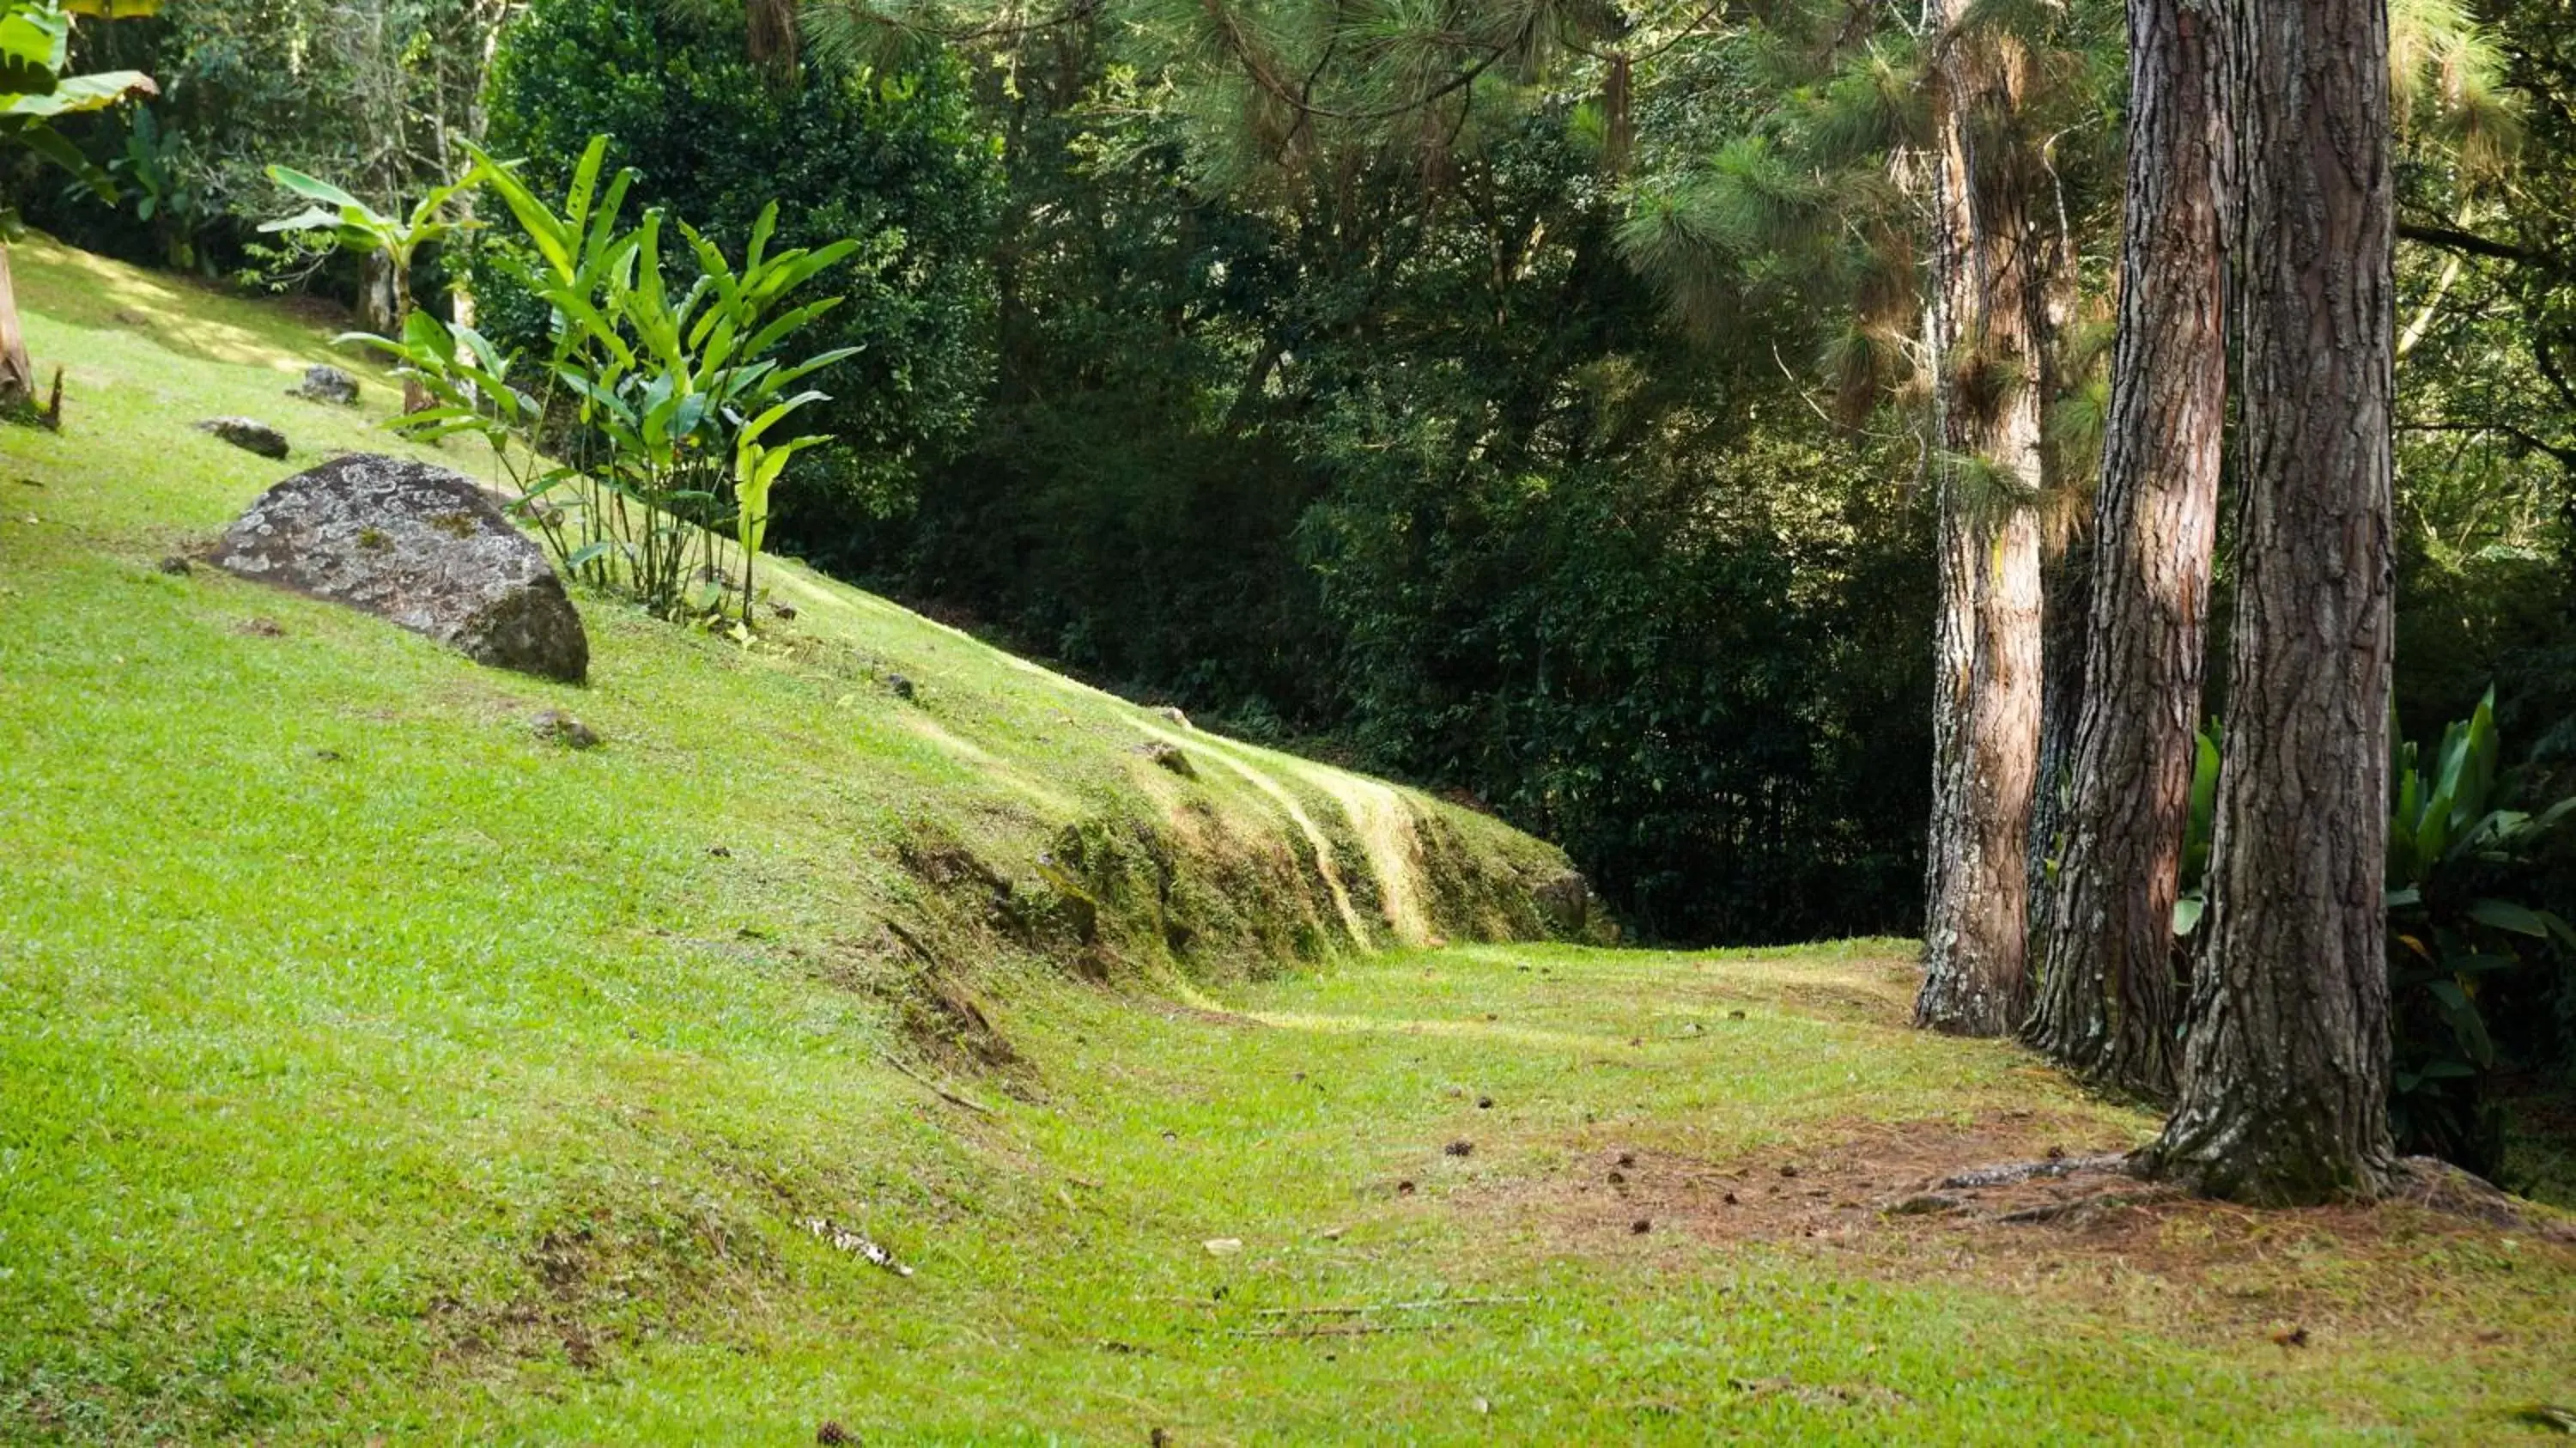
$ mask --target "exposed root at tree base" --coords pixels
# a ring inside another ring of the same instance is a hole
[[[1980,1168],[1955,1174],[1942,1180],[1938,1186],[1948,1190],[1992,1188],[2034,1180],[2059,1178],[2085,1173],[2117,1172],[2129,1174],[2129,1158],[2121,1153],[2080,1157],[2059,1156],[2009,1165]]]

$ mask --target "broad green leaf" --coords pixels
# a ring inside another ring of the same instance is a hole
[[[2173,910],[2172,933],[2178,937],[2191,935],[2204,915],[2206,901],[2197,892],[2178,897]]]
[[[40,119],[102,110],[132,96],[157,94],[157,88],[149,76],[137,71],[113,71],[62,78],[48,94],[19,94],[6,106],[6,114]]]
[[[113,201],[117,193],[113,179],[93,165],[70,141],[48,126],[38,124],[16,133],[16,139],[40,156],[68,172],[104,199]]]
[[[743,347],[744,356],[752,358],[761,357],[788,336],[841,305],[847,299],[840,297],[831,297],[804,304],[780,315],[761,328]]]
[[[271,180],[293,193],[325,205],[359,213],[379,221],[383,219],[356,196],[336,186],[289,167],[272,164],[264,169]]]
[[[345,222],[343,214],[337,210],[316,206],[290,216],[260,223],[257,229],[263,233],[322,229],[343,230]]]
[[[744,443],[756,443],[769,428],[799,408],[813,402],[827,400],[827,395],[817,391],[809,390],[773,405],[744,427],[739,436]]]
[[[469,141],[464,147],[476,163],[475,176],[502,199],[558,280],[569,281],[576,275],[571,232],[566,223],[529,189],[509,164],[499,162]]]
[[[602,132],[591,137],[576,165],[567,194],[564,216],[571,228],[579,229],[585,226],[596,191],[597,181],[604,163],[610,137]]]
[[[793,367],[783,369],[776,374],[772,384],[781,388],[812,373],[856,355],[864,349],[858,345],[826,351]]]
[[[13,4],[0,14],[0,95],[15,96],[50,94],[59,82],[59,74],[65,63],[69,22],[62,11],[31,4]]]
[[[2499,929],[2534,937],[2547,937],[2547,926],[2537,913],[2525,906],[2501,899],[2481,898],[2472,901],[2467,908],[2468,915],[2479,922]]]

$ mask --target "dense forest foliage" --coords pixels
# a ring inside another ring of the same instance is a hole
[[[2141,208],[2125,12],[2109,4],[1903,8],[1787,0],[1668,9],[1526,4],[1373,10],[1363,24],[1291,4],[931,10],[775,0],[180,0],[161,13],[81,26],[78,59],[157,76],[155,99],[62,122],[108,185],[21,185],[30,218],[82,244],[235,285],[309,290],[392,332],[406,296],[529,357],[564,335],[529,250],[469,189],[396,287],[383,253],[275,231],[282,163],[396,215],[491,153],[538,196],[581,195],[588,138],[720,259],[779,246],[846,246],[800,345],[845,350],[779,487],[768,542],[1215,728],[1314,748],[1447,791],[1565,844],[1640,937],[1737,943],[1922,930],[1937,988],[1950,955],[2008,966],[2049,937],[2056,865],[2118,801],[2077,791],[2092,586],[2132,587],[2096,487],[2154,481],[2159,458],[2115,446],[2114,338]],[[2562,0],[2402,0],[2381,39],[2393,208],[2394,736],[2453,799],[2445,768],[2470,768],[2499,820],[2576,787],[2576,16]],[[2576,1012],[2564,950],[2540,930],[2529,969],[2468,986],[2505,899],[2576,899],[2570,845],[2510,826],[2460,865],[2418,843],[2400,799],[2387,877],[2401,939],[2436,964],[2412,998],[2399,950],[2400,1076],[2563,1056]],[[2275,527],[2274,495],[2211,425],[2200,576],[2176,582],[2190,619],[2162,759],[2218,768],[2231,655],[2247,527]],[[2166,844],[2150,936],[2199,917],[2205,841]],[[1942,1003],[1926,992],[1926,1025],[2009,1030],[2026,1001]],[[2433,1089],[2436,1140],[2483,1131]],[[2124,1084],[2160,1094],[2174,1072],[2158,1057]]]

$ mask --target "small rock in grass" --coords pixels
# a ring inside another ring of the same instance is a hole
[[[565,711],[550,708],[537,715],[531,722],[534,733],[540,738],[577,750],[585,750],[597,747],[605,741],[597,732]]]
[[[1185,753],[1177,747],[1167,743],[1156,741],[1138,747],[1138,751],[1153,763],[1184,778],[1195,778],[1195,768]]]
[[[1212,1255],[1232,1255],[1240,1253],[1243,1248],[1243,1242],[1236,1238],[1219,1238],[1205,1241],[1203,1245],[1206,1251]]]
[[[227,416],[208,419],[195,424],[196,428],[232,445],[270,459],[281,460],[288,456],[289,448],[285,436],[274,427],[247,417]]]
[[[359,400],[359,385],[354,377],[338,367],[326,364],[313,364],[306,369],[302,381],[296,386],[286,390],[286,395],[304,400],[342,406],[355,406]]]
[[[1480,1096],[1476,1103],[1479,1109],[1491,1109],[1495,1103],[1490,1096]]]
[[[157,568],[162,574],[179,577],[184,577],[191,574],[193,566],[189,559],[181,555],[174,554],[165,557],[159,561]]]
[[[1448,1143],[1444,1149],[1445,1154],[1453,1157],[1464,1158],[1470,1156],[1474,1149],[1472,1141],[1462,1138]]]
[[[1167,705],[1158,707],[1155,712],[1161,717],[1183,729],[1189,729],[1193,727],[1185,713],[1178,706]]]

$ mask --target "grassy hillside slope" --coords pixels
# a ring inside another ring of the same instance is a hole
[[[586,600],[595,683],[571,690],[479,668],[373,619],[211,574],[160,572],[283,470],[188,430],[219,411],[276,420],[310,460],[385,440],[361,418],[277,396],[319,340],[280,310],[201,295],[40,243],[17,253],[35,351],[72,363],[69,432],[0,434],[0,1064],[0,1442],[809,1443],[830,1423],[858,1442],[2062,1442],[2510,1442],[2530,1404],[2576,1400],[2576,1250],[2546,1213],[2501,1226],[2419,1206],[2256,1215],[2189,1203],[1958,1192],[1920,1212],[1926,1183],[1962,1166],[2133,1144],[2149,1120],[2075,1093],[2017,1049],[1908,1031],[1908,952],[1890,941],[1751,955],[1659,955],[1492,943],[1538,930],[1529,890],[1562,877],[1555,851],[1400,789],[1179,728],[858,593],[782,568],[798,617],[751,650]],[[610,741],[573,753],[529,730],[539,709],[572,710]],[[1187,751],[1194,780],[1135,752],[1151,740]]]
[[[1529,889],[1569,873],[1553,848],[1413,792],[1196,731],[1010,657],[885,602],[786,566],[769,575],[796,615],[749,649],[586,599],[593,680],[577,690],[478,667],[371,617],[162,560],[205,544],[269,482],[342,450],[405,450],[377,427],[396,391],[370,370],[360,411],[283,397],[307,360],[351,362],[282,310],[208,295],[40,242],[17,249],[19,285],[36,354],[69,363],[67,431],[0,430],[0,698],[0,833],[9,863],[0,957],[10,998],[0,1228],[29,1319],[69,1338],[0,1344],[8,1377],[61,1372],[142,1401],[171,1378],[239,1387],[313,1352],[311,1334],[420,1292],[462,1304],[506,1298],[531,1244],[568,1231],[762,1238],[745,1220],[849,1210],[886,1141],[929,1131],[908,1113],[923,1094],[885,1062],[1011,1070],[1017,1055],[985,1011],[1021,975],[1069,970],[1095,979],[1224,981],[1379,945],[1540,933]],[[282,426],[296,452],[273,464],[191,428],[226,413]],[[532,716],[566,708],[610,741],[578,753],[537,738]],[[1175,744],[1194,766],[1186,779],[1141,752]],[[413,450],[479,472],[475,457]]]

